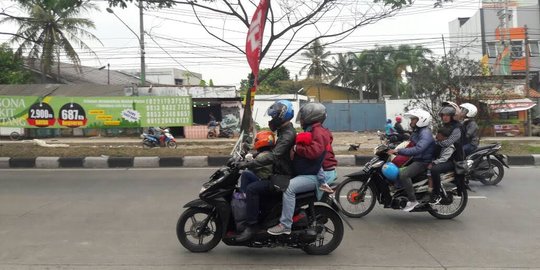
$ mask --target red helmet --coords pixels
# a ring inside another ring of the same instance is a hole
[[[395,120],[397,123],[401,123],[402,119],[401,116],[397,116],[396,115]]]
[[[272,131],[262,131],[257,133],[255,139],[254,143],[254,147],[257,151],[258,150],[263,147],[265,147],[274,146],[276,141],[274,135]]]

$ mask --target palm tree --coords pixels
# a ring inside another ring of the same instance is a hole
[[[75,47],[78,47],[95,54],[91,49],[81,38],[86,38],[100,42],[98,38],[85,29],[96,27],[90,19],[77,17],[82,11],[99,10],[96,6],[88,1],[74,0],[53,1],[41,0],[19,0],[20,7],[27,12],[28,17],[7,17],[0,21],[0,23],[9,22],[14,22],[20,25],[17,34],[19,36],[15,36],[9,41],[20,44],[16,53],[21,54],[26,51],[30,59],[40,59],[40,69],[44,78],[45,74],[51,74],[51,69],[54,63],[59,61],[61,52],[65,53],[68,59],[74,64],[78,71],[81,71],[81,62]]]
[[[413,74],[417,72],[420,66],[424,65],[426,61],[426,56],[432,53],[432,51],[419,45],[412,47],[409,45],[404,44],[399,46],[393,55],[393,58],[395,62],[395,70],[396,78],[400,79],[402,72],[405,71],[408,75],[407,67],[409,67],[411,71],[409,72]],[[415,85],[411,84],[413,92],[412,94],[414,97],[414,86]]]
[[[307,78],[313,78],[317,81],[318,87],[318,100],[321,101],[320,86],[323,80],[327,79],[331,73],[330,69],[332,65],[327,59],[331,53],[330,51],[325,52],[325,48],[321,45],[319,40],[315,40],[311,46],[305,51],[301,53],[302,56],[309,59],[310,63],[306,64],[300,71],[300,74],[307,69]]]
[[[353,80],[354,74],[353,62],[347,54],[338,53],[338,59],[333,58],[334,62],[331,68],[330,72],[333,78],[330,82],[333,86],[338,84],[344,86],[348,86],[351,81]]]

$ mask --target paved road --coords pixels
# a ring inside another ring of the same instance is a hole
[[[195,197],[204,179],[212,173],[211,169],[52,170],[0,170],[0,269],[84,269],[157,269],[162,270],[185,269],[330,269],[417,268],[425,269],[518,268],[540,268],[540,205],[536,194],[540,187],[540,168],[523,168],[513,167],[499,186],[490,187],[474,184],[475,193],[464,213],[454,220],[442,221],[423,213],[407,213],[377,208],[366,218],[351,220],[355,230],[346,229],[346,237],[339,248],[328,256],[309,256],[298,250],[284,249],[253,249],[220,245],[207,254],[191,254],[181,247],[176,239],[175,225],[183,204]],[[342,168],[341,176],[355,168]]]

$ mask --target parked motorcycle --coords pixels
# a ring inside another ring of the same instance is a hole
[[[469,155],[465,159],[472,161],[472,165],[470,167],[466,176],[466,181],[479,181],[486,185],[496,185],[504,178],[504,167],[509,168],[507,164],[507,156],[499,153],[498,152],[502,146],[500,143],[496,143],[479,147]]]
[[[167,147],[173,149],[177,148],[176,140],[175,139],[168,128],[165,128],[161,130],[161,134],[153,134],[145,133],[141,134],[141,138],[143,139],[143,147],[145,148],[162,147]]]
[[[192,252],[207,252],[222,242],[230,246],[263,247],[284,247],[299,248],[309,254],[322,255],[330,253],[338,247],[343,239],[344,231],[343,223],[339,213],[339,206],[332,195],[325,194],[322,200],[316,205],[317,200],[315,191],[297,194],[296,199],[296,205],[291,234],[275,236],[267,233],[267,229],[279,223],[281,212],[281,192],[276,192],[271,195],[271,203],[265,203],[268,207],[262,211],[262,220],[259,231],[249,240],[242,242],[235,241],[238,229],[234,219],[231,203],[241,172],[236,166],[237,162],[243,160],[245,153],[236,152],[235,156],[224,166],[212,174],[208,182],[204,183],[199,193],[199,198],[184,205],[185,210],[178,220],[176,230],[178,239],[183,247]]]
[[[375,156],[364,167],[361,171],[347,175],[347,179],[342,182],[336,190],[336,196],[344,214],[350,217],[358,218],[367,215],[374,207],[377,201],[385,207],[399,210],[403,209],[408,201],[405,190],[386,178],[382,173],[382,167],[389,160],[390,156],[387,152],[390,149],[388,145],[382,144],[374,150]],[[410,212],[426,212],[439,219],[451,219],[457,216],[465,209],[468,199],[468,194],[466,189],[460,191],[455,183],[454,172],[449,172],[441,175],[442,199],[438,205],[433,205],[429,204],[428,179],[425,173],[412,179],[416,197],[420,204]]]
[[[209,125],[208,128],[208,132],[207,137],[208,139],[217,138],[233,138],[234,136],[234,132],[231,126],[226,125],[222,122],[217,122],[217,125]]]

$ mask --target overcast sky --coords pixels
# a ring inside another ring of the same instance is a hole
[[[147,69],[167,67],[174,67],[200,73],[207,82],[211,78],[215,85],[239,85],[241,79],[245,78],[250,71],[245,57],[237,51],[208,35],[195,21],[189,10],[184,7],[176,7],[170,10],[146,11],[144,19],[145,31],[149,33],[145,38]],[[448,39],[448,23],[460,17],[468,17],[477,12],[480,5],[480,1],[460,0],[447,4],[442,8],[432,8],[432,0],[417,0],[412,7],[402,10],[396,16],[359,29],[346,39],[339,43],[326,48],[334,53],[360,50],[372,48],[376,45],[397,45],[401,44],[422,45],[431,49],[437,54],[442,54],[443,50],[442,34],[446,39],[446,49],[450,47]],[[98,68],[109,63],[112,69],[140,68],[139,46],[137,37],[123,25],[114,15],[106,13],[106,1],[94,1],[100,9],[84,16],[94,20],[97,29],[91,30],[103,43],[89,42],[99,58],[85,53],[80,54],[83,64]],[[113,8],[114,12],[138,34],[139,30],[139,19],[138,10],[134,5],[126,9]],[[246,29],[227,26],[223,32],[229,32],[227,36],[241,42],[245,42]],[[291,72],[292,79],[308,61],[298,56],[285,65]],[[0,0],[0,7],[11,13],[15,13],[17,8],[13,1]],[[0,24],[0,32],[17,31],[14,26]],[[262,61],[261,68],[268,68],[272,63],[268,61]],[[220,21],[220,18],[211,18],[208,13],[206,19]],[[0,43],[9,37],[0,35]]]

